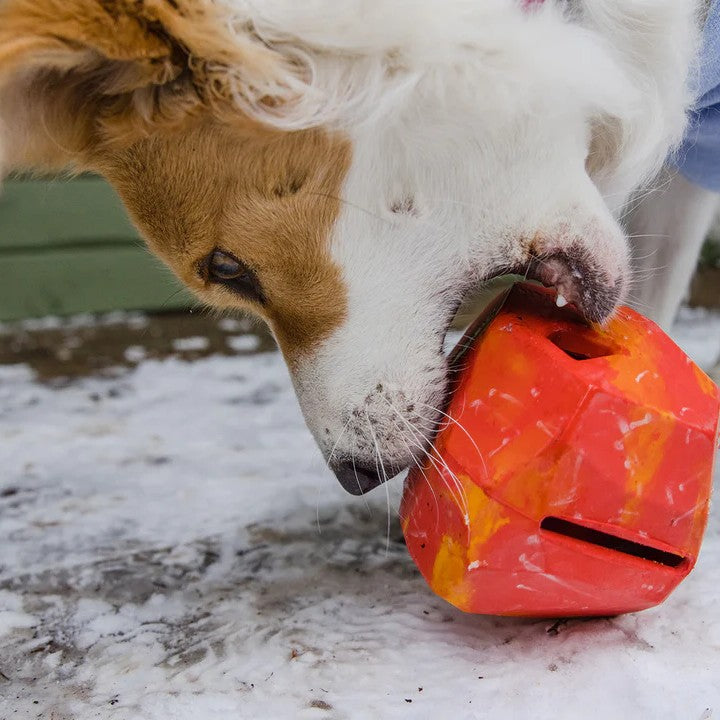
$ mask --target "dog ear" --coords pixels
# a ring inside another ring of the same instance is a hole
[[[207,0],[0,0],[0,145],[5,147],[5,169],[28,168],[90,167],[93,154],[116,143],[131,141],[162,126],[177,124],[204,106],[220,113],[232,107],[256,116],[291,101],[301,84],[294,66],[255,37],[248,25],[220,15],[222,4]]]

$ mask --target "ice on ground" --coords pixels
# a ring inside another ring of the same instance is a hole
[[[465,616],[431,594],[402,546],[395,517],[400,481],[364,500],[345,495],[327,469],[305,428],[280,356],[266,353],[194,361],[138,359],[138,368],[120,377],[92,377],[52,386],[37,382],[23,365],[0,367],[0,718],[148,720],[467,719],[707,720],[720,715],[720,514],[714,510],[698,567],[660,608],[618,618],[560,622]],[[693,319],[677,335],[699,354],[713,355],[715,318],[697,331]]]

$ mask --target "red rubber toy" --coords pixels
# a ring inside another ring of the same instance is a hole
[[[537,616],[611,615],[645,609],[662,602],[694,567],[706,524],[720,412],[720,393],[712,381],[653,323],[625,307],[604,327],[588,326],[572,307],[558,308],[552,290],[519,283],[479,318],[457,347],[452,361],[458,367],[455,390],[447,412],[450,418],[436,439],[431,461],[407,477],[401,511],[408,550],[435,593],[464,611],[487,614]]]

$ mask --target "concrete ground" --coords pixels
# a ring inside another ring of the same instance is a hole
[[[402,486],[400,478],[361,499],[345,494],[327,469],[304,424],[286,370],[268,335],[240,320],[201,315],[123,316],[36,321],[0,331],[0,719],[34,720],[425,720],[451,717],[460,720],[601,720],[712,720],[720,710],[720,600],[717,570],[720,560],[720,516],[714,507],[698,566],[660,607],[614,618],[535,620],[465,615],[431,593],[399,539],[397,502]],[[720,317],[686,310],[677,339],[698,357],[715,359]]]

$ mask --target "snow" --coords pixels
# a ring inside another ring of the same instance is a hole
[[[131,363],[137,363],[145,359],[147,353],[144,347],[135,345],[127,347],[125,351],[124,356],[127,361]]]
[[[673,338],[695,362],[706,369],[712,368],[714,363],[720,363],[720,313],[714,312],[701,308],[682,308],[678,320],[671,334]]]
[[[256,336],[247,334],[245,335],[241,335],[229,337],[227,341],[228,346],[234,351],[239,353],[242,352],[249,352],[256,351],[260,345],[260,339]]]
[[[138,312],[114,311],[109,313],[95,314],[83,313],[69,317],[49,316],[24,320],[20,324],[24,330],[29,331],[48,330],[62,328],[81,328],[103,326],[125,325],[137,328],[146,327],[148,317]],[[8,323],[0,322],[0,333],[12,333],[19,323]]]
[[[720,717],[720,512],[714,510],[698,567],[662,607],[617,618],[555,622],[464,615],[431,594],[409,559],[395,519],[401,481],[362,500],[345,495],[326,468],[303,423],[284,365],[275,353],[248,355],[250,341],[238,342],[239,357],[214,356],[194,361],[144,359],[138,348],[130,352],[137,366],[123,375],[41,385],[24,365],[0,367],[0,718],[159,720],[429,719],[556,720],[583,718],[698,720]],[[710,368],[720,348],[720,317],[687,311],[675,336]]]
[[[210,344],[208,338],[196,336],[194,337],[180,338],[173,340],[173,346],[175,350],[179,352],[196,351],[202,351],[207,349]]]

